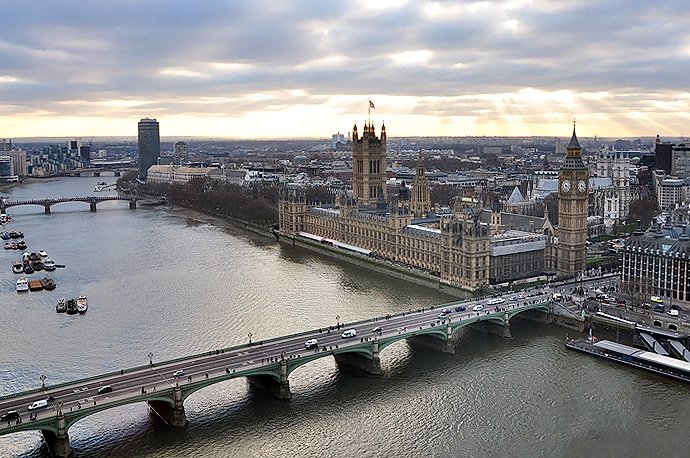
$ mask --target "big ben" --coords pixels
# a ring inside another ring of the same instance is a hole
[[[557,277],[572,277],[585,270],[589,184],[589,171],[582,159],[582,149],[577,139],[574,125],[572,136],[568,145],[564,162],[560,169],[559,176],[558,201],[558,248]]]

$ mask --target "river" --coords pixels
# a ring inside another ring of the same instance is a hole
[[[511,324],[512,340],[471,331],[462,341],[455,356],[398,342],[381,353],[383,378],[341,376],[334,361],[325,357],[290,374],[291,400],[283,403],[253,388],[243,379],[231,380],[197,392],[184,402],[190,426],[179,431],[152,419],[144,403],[116,408],[87,417],[70,428],[69,433],[76,457],[319,457],[323,456],[498,457],[686,456],[688,444],[690,386],[565,350],[565,329],[519,320]],[[38,387],[44,374],[48,385],[147,363],[151,351],[154,362],[247,342],[249,332],[255,341],[286,334],[346,322],[450,302],[443,293],[377,274],[265,238],[240,235],[156,206],[130,210],[126,202],[101,203],[94,213],[83,203],[59,204],[46,216],[42,207],[11,207],[12,221],[6,229],[24,231],[29,251],[45,250],[62,267],[49,275],[57,282],[56,290],[16,294],[11,262],[21,254],[9,249],[0,254],[0,395]],[[78,177],[24,184],[2,192],[9,200],[92,195],[97,181],[114,182],[114,177]],[[39,432],[0,436],[0,457],[48,457]],[[57,298],[87,294],[90,310],[83,317],[54,313]]]

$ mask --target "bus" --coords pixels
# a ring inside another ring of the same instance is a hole
[[[657,296],[651,296],[650,299],[651,303],[652,302],[660,304],[663,304],[663,300],[661,297]]]

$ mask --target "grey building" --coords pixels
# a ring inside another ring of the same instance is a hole
[[[140,181],[145,181],[147,176],[147,172],[150,167],[157,164],[157,160],[160,155],[160,145],[159,124],[156,119],[142,118],[138,124],[138,148],[139,160],[138,177]]]

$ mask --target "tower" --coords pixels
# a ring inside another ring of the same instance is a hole
[[[559,171],[558,210],[558,248],[557,277],[572,277],[585,269],[589,186],[589,170],[582,160],[582,149],[577,139],[574,125],[572,136],[566,150],[566,157]]]
[[[353,128],[352,146],[353,162],[353,189],[354,197],[359,204],[370,205],[376,205],[380,195],[386,198],[386,134],[385,125],[382,124],[380,139],[376,137],[375,130],[372,123],[365,123],[362,138],[359,137],[356,123]]]
[[[143,118],[138,124],[138,149],[139,157],[138,180],[145,181],[147,176],[147,172],[149,168],[157,163],[157,160],[160,155],[160,147],[159,124],[155,119]]]
[[[411,206],[412,211],[415,217],[423,217],[431,210],[430,190],[428,180],[425,173],[423,158],[421,149],[420,148],[416,172],[412,187]]]

